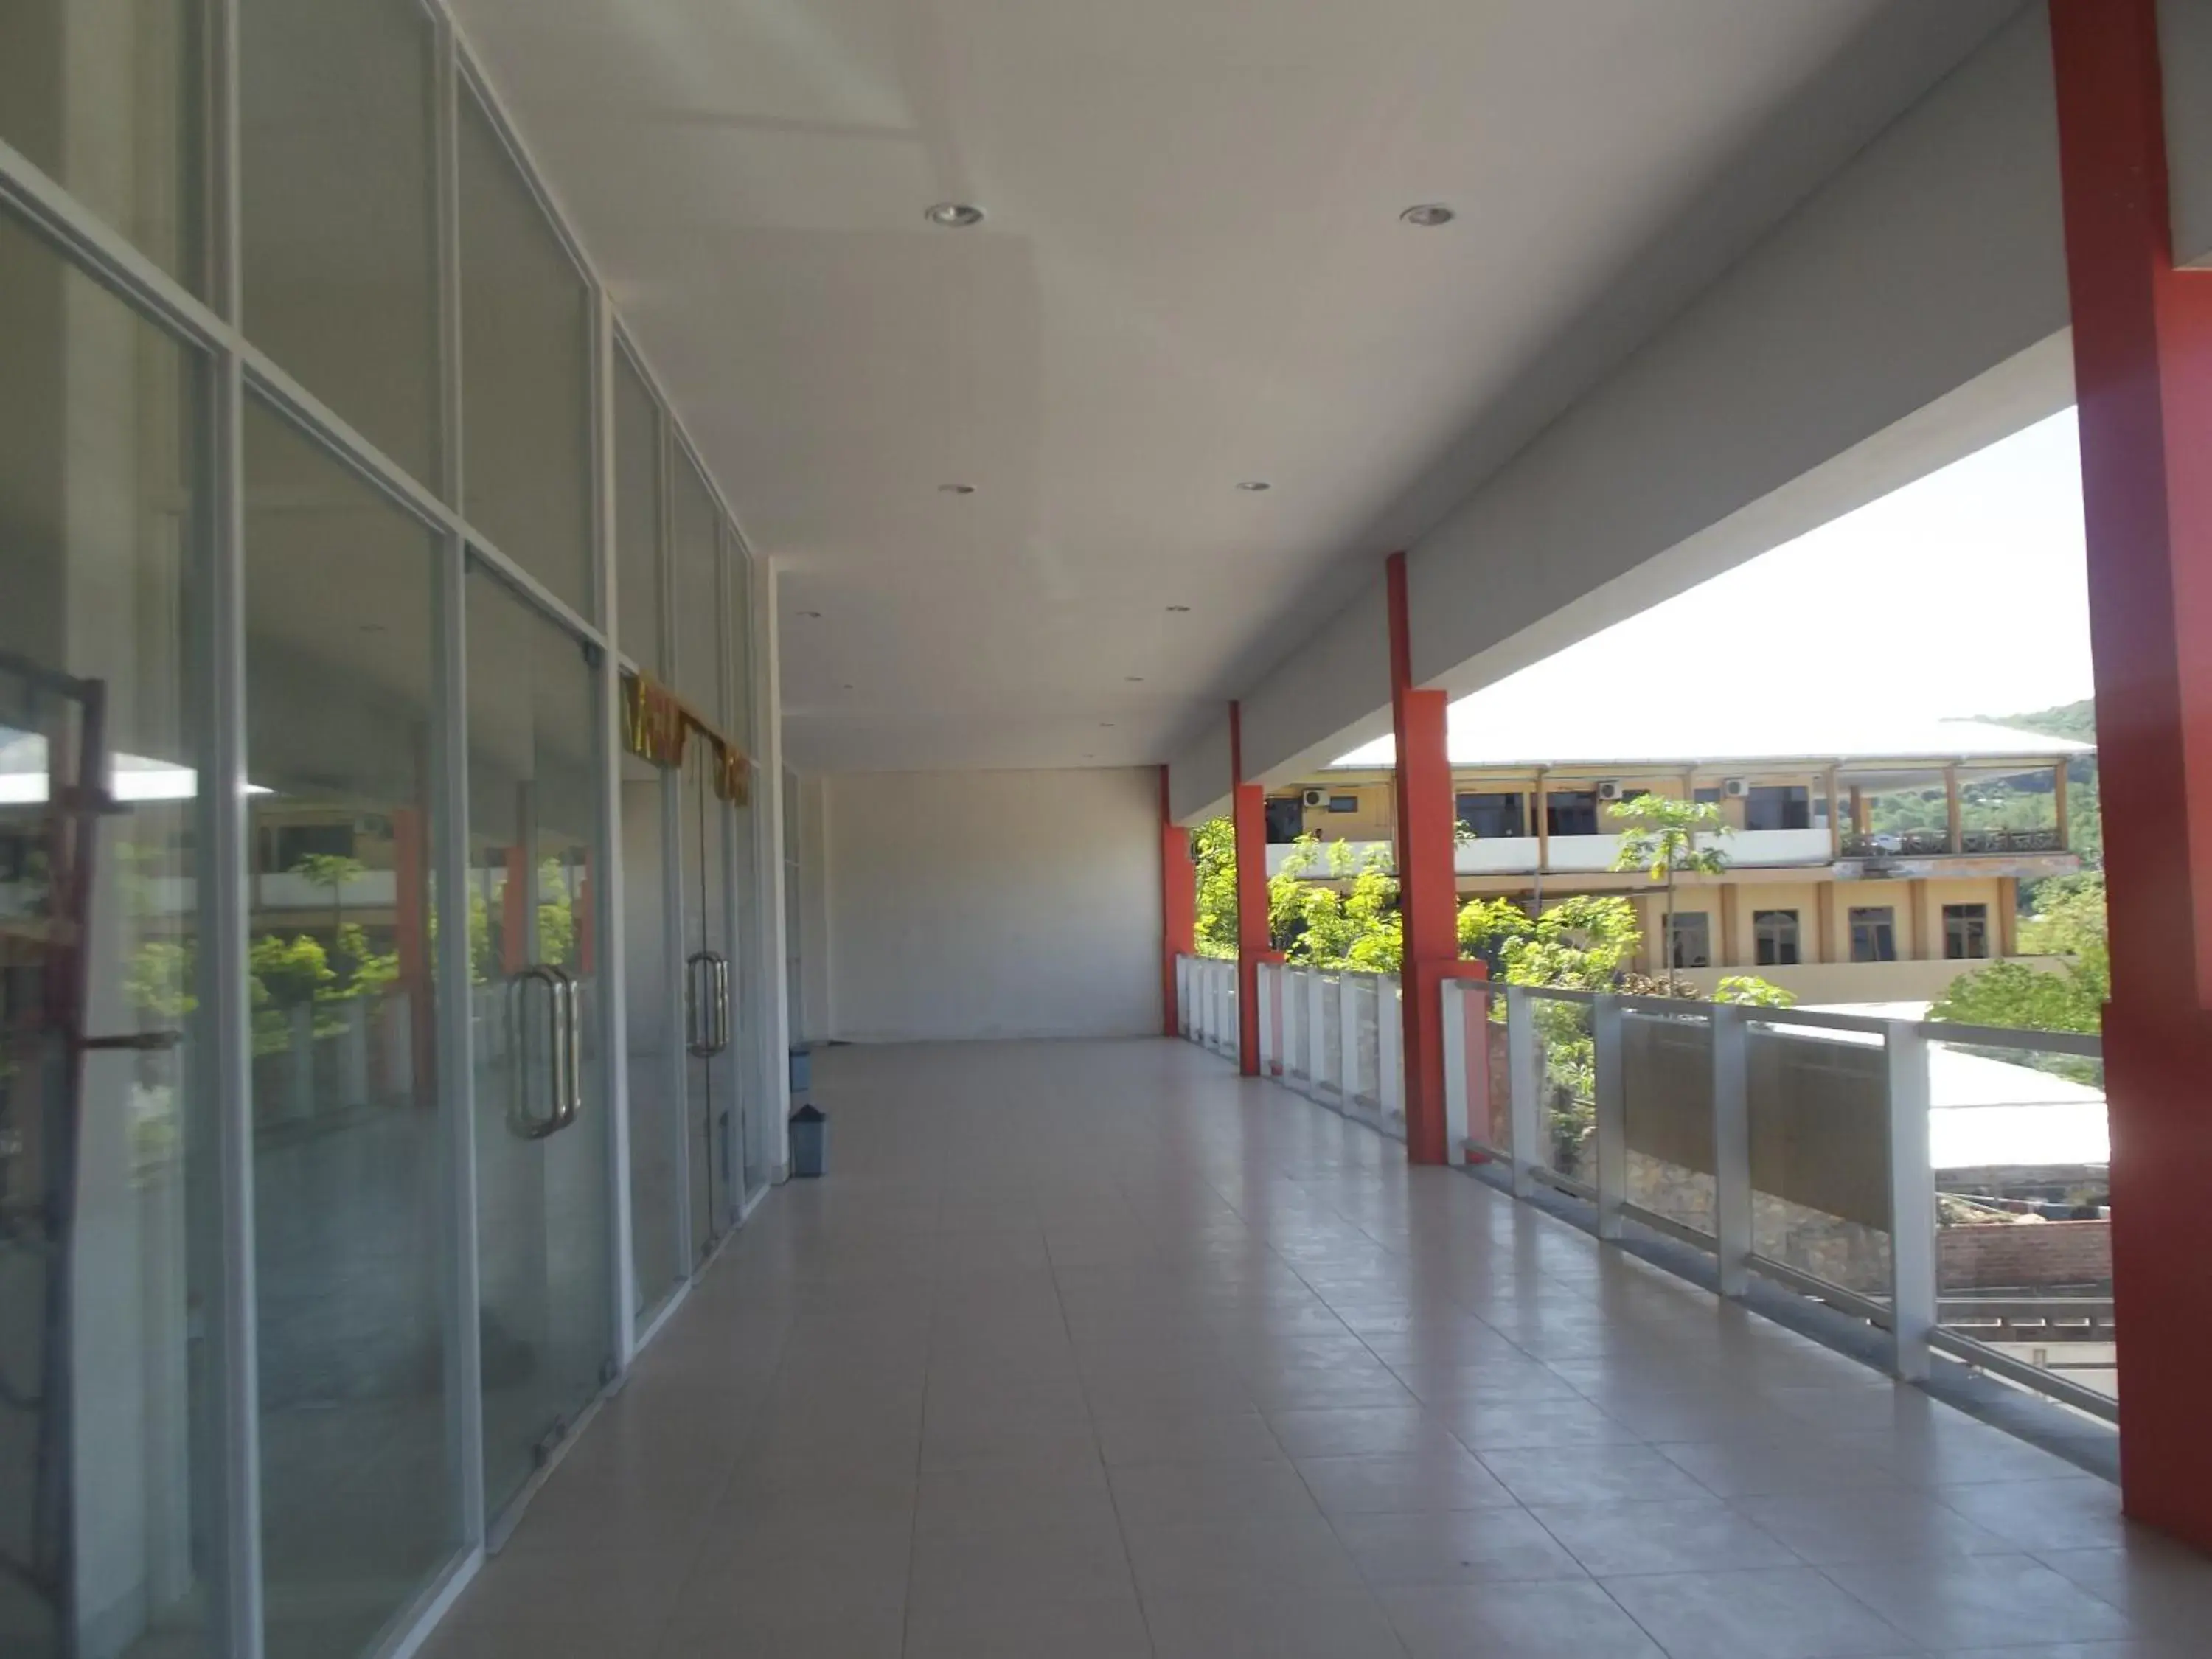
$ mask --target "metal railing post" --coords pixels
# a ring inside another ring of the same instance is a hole
[[[1379,973],[1376,977],[1378,1067],[1377,1094],[1384,1117],[1404,1117],[1406,1091],[1402,1060],[1403,1014],[1400,1000],[1401,979],[1395,975]]]
[[[1356,1102],[1360,1073],[1358,1018],[1358,975],[1348,969],[1340,971],[1338,982],[1339,996],[1340,1048],[1337,1082],[1342,1107],[1348,1112]]]
[[[1930,1337],[1938,1322],[1937,1218],[1930,1146],[1929,1045],[1914,1022],[1890,1021],[1887,1038],[1893,1326],[1895,1346],[1894,1372],[1901,1381],[1923,1382],[1930,1373]]]
[[[1509,1086],[1509,1118],[1511,1142],[1513,1189],[1517,1197],[1532,1196],[1535,1185],[1534,1170],[1541,1166],[1546,1142],[1542,1126],[1540,1076],[1541,1059],[1534,1018],[1534,1000],[1527,986],[1510,985],[1506,988]]]
[[[1622,1012],[1617,997],[1600,995],[1593,1005],[1595,1137],[1596,1144],[1596,1227],[1601,1239],[1617,1240],[1622,1236],[1626,1168],[1625,1079],[1622,1074]]]
[[[1465,1160],[1465,1147],[1469,1138],[1468,1072],[1468,1066],[1466,999],[1469,990],[1465,981],[1448,978],[1440,982],[1438,1013],[1440,1018],[1444,1089],[1446,1163],[1459,1164]]]
[[[1270,963],[1261,963],[1257,969],[1259,1071],[1263,1077],[1273,1075],[1278,1046],[1275,1013],[1279,988],[1279,966]]]
[[[1741,1006],[1716,1002],[1711,1007],[1711,1103],[1715,1155],[1715,1224],[1719,1285],[1723,1296],[1741,1297],[1748,1288],[1753,1246],[1747,1064],[1748,1023]]]
[[[1303,969],[1285,968],[1282,1004],[1284,1029],[1282,1077],[1285,1083],[1296,1086],[1301,1063],[1304,1036],[1303,1002],[1304,994]]]
[[[1326,1082],[1322,1074],[1326,1054],[1327,986],[1323,974],[1317,969],[1310,971],[1307,988],[1309,1058],[1306,1093],[1318,1099]]]

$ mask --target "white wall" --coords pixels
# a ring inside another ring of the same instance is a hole
[[[819,775],[801,776],[798,787],[798,827],[799,837],[799,949],[802,992],[796,1032],[802,1041],[820,1041],[835,1034],[830,964],[830,901],[827,797],[829,781]]]
[[[1158,769],[1140,769],[842,775],[826,779],[830,1012],[835,1036],[858,1042],[1152,1035],[1158,1030],[1161,929]]]

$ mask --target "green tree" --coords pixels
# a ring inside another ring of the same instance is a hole
[[[1191,842],[1196,885],[1195,949],[1200,957],[1234,957],[1237,953],[1237,911],[1236,849],[1232,819],[1224,815],[1200,823],[1192,832]]]
[[[1312,879],[1309,873],[1322,859],[1325,845],[1310,836],[1301,836],[1269,884],[1271,938],[1292,963],[1317,967],[1396,974],[1403,960],[1402,917],[1398,907],[1400,888],[1387,852],[1376,848],[1359,854],[1349,842],[1327,843],[1327,880]]]
[[[1611,807],[1611,817],[1623,826],[1620,849],[1612,866],[1615,871],[1642,871],[1665,884],[1664,923],[1660,951],[1665,961],[1665,980],[1671,994],[1675,983],[1672,934],[1676,876],[1685,872],[1717,876],[1727,867],[1727,858],[1719,849],[1698,845],[1701,836],[1723,836],[1729,833],[1717,803],[1676,799],[1645,793]]]
[[[2103,872],[2088,872],[2044,884],[2044,908],[2021,923],[2020,936],[2023,953],[2059,957],[2062,963],[2053,971],[2016,961],[2000,961],[1954,979],[1929,1012],[1933,1020],[2021,1029],[2096,1033],[2101,1028],[2102,1010],[2111,994]],[[2094,1061],[2053,1055],[2036,1061],[2045,1068],[2087,1079],[2095,1076]]]

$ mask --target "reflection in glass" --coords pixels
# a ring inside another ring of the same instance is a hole
[[[665,680],[666,668],[662,641],[662,586],[659,540],[661,514],[659,411],[651,393],[626,351],[615,352],[614,403],[617,570],[618,633],[621,649],[651,678]]]
[[[593,896],[601,781],[595,671],[584,647],[480,568],[471,568],[467,585],[470,927],[486,1502],[495,1516],[510,1504],[603,1383],[612,1339],[607,1130],[598,1034],[598,971]]]
[[[201,375],[197,360],[0,215],[0,1650],[16,1659],[87,1651],[193,1656],[207,1651],[221,1554],[206,1518],[222,1463],[212,1437],[210,1336],[220,1320],[220,1217],[208,1200],[215,1143],[214,1094],[201,1081],[199,720],[188,654],[203,568]],[[0,131],[24,143],[6,47],[52,7],[0,11]],[[66,810],[107,794],[96,815]],[[114,1044],[72,1054],[76,1037]]]
[[[621,774],[623,865],[626,1048],[635,1308],[641,1326],[685,1277],[690,1261],[678,1213],[678,1162],[684,1128],[682,1088],[684,1013],[669,920],[668,861],[664,836],[674,825],[667,807],[675,787],[672,775],[641,758],[625,754]]]
[[[198,0],[8,0],[0,6],[0,137],[55,179],[160,268],[195,293],[204,292],[205,10]]]
[[[677,657],[673,669],[679,695],[691,708],[716,727],[725,730],[722,689],[724,637],[718,514],[712,496],[690,458],[679,451],[674,463],[671,517],[671,579],[675,605]]]
[[[459,100],[464,511],[497,548],[580,615],[591,616],[590,311],[584,281],[477,99],[465,93]]]
[[[444,1114],[434,1053],[430,790],[435,747],[433,647],[438,543],[270,410],[254,404],[246,422],[246,665],[252,1027],[263,1522],[268,1653],[310,1659],[360,1651],[459,1545],[446,1383]]]
[[[339,5],[289,0],[244,0],[238,9],[244,329],[257,345],[393,459],[434,488],[440,483],[434,193],[435,33],[418,0],[350,0]]]

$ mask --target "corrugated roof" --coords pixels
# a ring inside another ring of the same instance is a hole
[[[1450,761],[1455,767],[1524,766],[1591,767],[1749,763],[1784,761],[1964,761],[1975,763],[2044,760],[2094,751],[2094,745],[1979,720],[1899,720],[1893,715],[1860,714],[1845,706],[1809,715],[1801,709],[1764,709],[1753,702],[1706,709],[1680,705],[1707,692],[1691,685],[1677,690],[1624,688],[1618,706],[1601,711],[1563,708],[1522,710],[1507,725],[1484,719],[1480,710],[1451,711],[1449,727]],[[1393,764],[1395,743],[1388,736],[1353,751],[1327,769],[1368,769]],[[1749,699],[1754,693],[1741,688],[1731,694]]]

